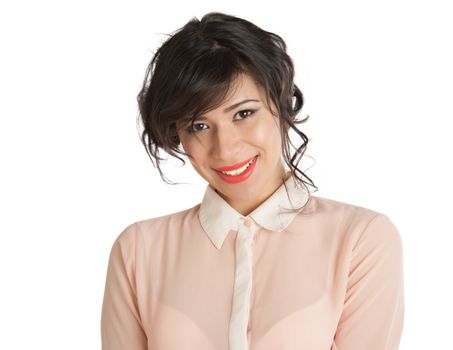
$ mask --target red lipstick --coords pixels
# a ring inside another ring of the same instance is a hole
[[[255,156],[255,157],[248,160],[244,162],[239,163],[231,167],[225,167],[217,169],[215,169],[219,177],[224,181],[231,184],[236,184],[244,181],[248,179],[251,175],[253,171],[258,158],[258,156]],[[246,164],[251,161],[250,165],[240,174],[238,175],[228,175],[223,173],[222,171],[232,171],[226,169],[231,169],[234,170],[239,168],[242,166],[246,165]],[[226,170],[218,170],[220,169],[224,169]]]

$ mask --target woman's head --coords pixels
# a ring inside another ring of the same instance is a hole
[[[253,123],[264,120],[256,118],[265,113],[265,122],[272,121],[273,129],[265,129],[271,133],[273,140],[267,140],[281,156],[297,179],[304,182],[297,172],[314,184],[297,166],[307,146],[308,138],[294,125],[307,121],[295,119],[303,104],[303,95],[294,82],[294,68],[291,58],[287,55],[285,42],[276,34],[266,31],[243,19],[225,14],[213,12],[205,15],[199,20],[194,18],[174,33],[158,49],[148,67],[142,89],[137,97],[143,128],[141,139],[152,161],[165,181],[165,177],[160,168],[160,161],[164,160],[160,155],[161,150],[185,162],[179,155],[187,156],[201,176],[210,182],[212,174],[208,175],[205,171],[208,167],[222,167],[260,153],[260,149],[253,134]],[[294,155],[290,154],[291,141],[287,133],[291,127],[304,141]],[[225,113],[223,108],[241,100],[250,94],[259,98],[259,102],[249,102]],[[260,108],[256,115],[238,121],[238,110]],[[230,142],[231,150],[218,148],[213,151],[213,144],[225,141]],[[199,117],[205,117],[204,129],[188,135],[187,130],[194,130],[194,126],[200,127]],[[205,147],[203,164],[203,168],[197,168],[201,147]],[[275,166],[275,178],[282,175],[283,163],[279,162]],[[245,131],[253,138],[248,142],[235,144],[233,140],[244,140]],[[215,183],[223,185],[223,190],[227,188],[226,183],[217,179]],[[235,139],[224,140],[227,134]],[[191,155],[191,150],[198,152]]]

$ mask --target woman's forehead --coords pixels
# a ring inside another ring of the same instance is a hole
[[[239,102],[246,100],[259,101],[262,97],[262,89],[259,88],[249,76],[244,76],[235,79],[231,84],[229,88],[227,93],[215,109],[220,110],[224,112],[228,112],[236,106]]]

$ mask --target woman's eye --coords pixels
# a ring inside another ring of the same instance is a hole
[[[194,133],[199,131],[203,129],[200,129],[196,128],[200,125],[206,125],[203,123],[194,123],[192,127],[192,125],[190,125],[186,128],[186,132],[190,133]]]
[[[248,117],[254,113],[256,111],[254,110],[242,110],[236,113],[241,116],[243,119]],[[246,115],[244,114],[249,113],[249,112],[251,113]]]

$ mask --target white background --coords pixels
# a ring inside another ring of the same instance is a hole
[[[115,238],[130,223],[192,207],[201,201],[206,184],[187,163],[169,162],[164,169],[170,180],[191,183],[172,187],[163,183],[145,152],[138,135],[136,97],[152,54],[167,35],[193,18],[211,11],[219,11],[242,17],[284,37],[296,68],[296,81],[307,100],[300,115],[310,114],[310,121],[300,126],[310,139],[302,167],[319,188],[316,195],[367,207],[387,214],[399,229],[403,240],[405,272],[405,323],[400,349],[444,349],[451,345],[452,307],[452,200],[451,133],[453,80],[452,13],[445,1],[347,1],[298,1],[297,5],[283,1],[266,4],[256,1],[230,1],[217,5],[210,1],[190,1],[179,4],[169,1],[151,2],[127,1],[17,1],[0,4],[0,148],[1,162],[0,203],[1,207],[0,274],[0,349],[100,349],[100,314],[109,252]]]

